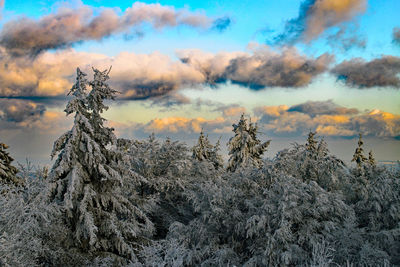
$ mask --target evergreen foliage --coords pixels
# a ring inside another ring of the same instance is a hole
[[[289,174],[306,182],[313,181],[317,182],[322,187],[326,190],[331,191],[339,188],[342,183],[345,182],[347,177],[346,166],[343,161],[330,154],[326,143],[322,138],[319,142],[313,137],[317,134],[311,132],[308,137],[307,141],[305,145],[294,144],[292,148],[283,150],[277,153],[276,157],[275,157],[273,169],[276,171]]]
[[[58,139],[54,145],[52,156],[59,154],[50,174],[52,184],[50,200],[60,203],[66,215],[66,221],[73,233],[74,245],[86,251],[95,252],[110,252],[131,259],[135,259],[134,243],[144,237],[150,236],[153,230],[152,224],[143,211],[125,197],[121,190],[125,171],[119,168],[119,155],[114,149],[107,149],[116,145],[116,139],[112,128],[105,127],[101,113],[108,108],[102,102],[107,99],[114,99],[115,91],[108,86],[108,71],[101,71],[94,69],[94,81],[88,82],[84,73],[77,68],[77,81],[70,92],[74,97],[68,104],[66,110],[67,115],[75,113],[75,118],[73,128]],[[92,90],[87,94],[86,90],[89,85]]]
[[[362,135],[360,132],[359,137],[358,146],[355,151],[353,155],[352,162],[354,161],[357,165],[358,169],[361,169],[363,165],[363,163],[367,161],[369,159],[364,156],[364,152],[363,147],[362,147],[364,143],[362,139]]]
[[[247,120],[243,113],[238,123],[239,124],[233,124],[233,131],[236,135],[230,139],[228,143],[229,152],[230,158],[229,158],[227,170],[231,172],[235,172],[239,167],[246,166],[253,166],[257,168],[261,167],[262,163],[261,157],[266,150],[270,143],[270,140],[266,142],[262,143],[257,137],[258,129],[257,125],[251,122],[247,125]]]
[[[230,158],[227,170],[223,170],[218,141],[214,147],[202,131],[196,146],[190,151],[184,143],[168,139],[158,140],[153,133],[147,140],[117,139],[112,128],[107,127],[102,114],[107,108],[103,101],[113,99],[116,92],[108,86],[109,70],[101,71],[94,69],[94,78],[89,82],[85,73],[77,69],[77,80],[70,92],[73,97],[66,106],[66,113],[75,115],[73,128],[61,136],[54,144],[52,156],[58,156],[49,174],[45,168],[34,168],[28,160],[26,166],[19,164],[18,178],[23,182],[23,186],[17,187],[7,182],[0,183],[0,266],[254,266],[400,266],[400,171],[377,164],[371,152],[365,158],[361,135],[353,159],[357,164],[356,168],[349,167],[329,152],[327,143],[314,132],[310,132],[305,144],[295,144],[277,153],[273,159],[261,159],[270,141],[263,143],[257,138],[257,125],[247,121],[243,114],[234,128],[235,135],[229,142]],[[5,172],[4,166],[11,166],[12,160],[5,151],[7,146],[0,144],[0,171]],[[15,178],[17,169],[13,166],[11,173]]]
[[[16,185],[20,185],[22,182],[21,180],[17,178],[16,173],[17,175],[18,170],[16,167],[12,166],[13,159],[6,150],[9,147],[5,144],[0,142],[0,183],[3,183]]]
[[[220,149],[220,140],[218,140],[214,147],[208,139],[208,136],[204,136],[203,129],[200,133],[197,144],[192,148],[192,158],[196,159],[199,161],[207,161],[212,163],[215,169],[219,169],[219,168],[223,167],[223,162],[222,157],[219,153]]]
[[[306,149],[310,152],[315,152],[317,150],[317,146],[318,142],[315,139],[316,132],[312,132],[310,131],[308,135],[306,146]]]
[[[372,152],[372,150],[370,150],[368,158],[368,162],[371,166],[375,167],[376,166],[376,162]]]

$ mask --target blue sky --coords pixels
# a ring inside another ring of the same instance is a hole
[[[0,141],[10,144],[18,159],[28,156],[39,162],[47,162],[52,139],[70,127],[71,120],[64,120],[62,111],[66,103],[63,99],[74,80],[74,69],[78,66],[89,72],[91,66],[102,68],[113,64],[110,83],[123,93],[106,114],[119,135],[141,139],[153,131],[161,137],[170,136],[193,143],[201,126],[215,139],[221,136],[227,140],[231,134],[229,128],[242,112],[258,122],[261,130],[283,148],[293,140],[302,141],[308,130],[315,130],[336,144],[334,150],[339,156],[348,157],[348,140],[354,140],[360,130],[370,139],[379,160],[399,160],[400,112],[400,43],[393,34],[400,25],[398,17],[399,0],[360,0],[205,1],[144,1],[140,4],[130,1],[32,1],[6,0],[0,23],[0,49],[4,74],[0,79]],[[25,150],[19,147],[20,139],[35,135],[43,150],[35,146]],[[118,24],[103,32],[108,22],[95,29],[89,27],[91,22],[118,18]],[[123,19],[133,7],[137,7],[130,19],[138,19],[145,11],[149,19],[127,25]],[[230,24],[225,29],[217,30],[214,24],[221,18]],[[307,111],[292,112],[290,107],[307,104]],[[66,14],[76,14],[75,20],[64,22]],[[156,12],[175,16],[172,22]],[[290,29],[294,30],[294,38],[289,38]],[[273,41],[279,36],[285,36],[280,42]],[[101,16],[106,9],[110,16]]]

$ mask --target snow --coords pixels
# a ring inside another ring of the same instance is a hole
[[[271,141],[262,142],[258,139],[257,125],[247,120],[244,114],[233,127],[233,135],[228,144],[230,158],[225,169],[218,142],[212,146],[203,130],[199,135],[198,143],[192,148],[181,142],[169,139],[158,140],[152,135],[146,140],[118,139],[110,128],[104,126],[105,120],[101,115],[108,107],[104,105],[104,100],[113,99],[116,93],[108,84],[110,70],[101,71],[94,69],[94,79],[88,82],[85,74],[77,68],[77,79],[70,93],[74,98],[68,103],[65,111],[69,115],[74,114],[74,126],[55,141],[51,157],[57,157],[50,172],[45,168],[34,168],[30,165],[14,167],[6,145],[0,142],[0,266],[7,266],[396,266],[400,265],[400,168],[388,168],[376,164],[371,151],[368,158],[364,155],[361,133],[354,155],[354,164],[349,166],[329,152],[327,143],[314,132],[310,132],[305,144],[295,144],[278,152],[272,160],[262,157]]]

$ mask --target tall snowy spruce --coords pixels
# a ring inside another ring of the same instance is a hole
[[[235,134],[235,136],[231,138],[228,143],[230,159],[229,158],[227,170],[231,172],[235,172],[239,167],[244,166],[249,166],[260,167],[262,163],[261,157],[266,150],[270,143],[270,140],[263,143],[259,140],[257,136],[257,132],[258,128],[256,124],[250,122],[248,126],[247,121],[243,113],[238,123],[239,124],[233,124],[233,131]]]
[[[358,169],[361,169],[363,165],[363,163],[368,161],[368,158],[364,156],[364,152],[363,147],[362,147],[364,143],[362,139],[362,135],[360,132],[359,137],[358,146],[355,151],[353,155],[352,162],[354,161],[357,165]]]
[[[220,143],[219,139],[214,147],[209,141],[208,136],[204,136],[203,129],[200,133],[197,144],[192,148],[192,158],[196,159],[199,161],[206,161],[211,162],[214,166],[215,169],[219,169],[223,166],[223,162],[222,157],[219,153],[220,147]]]
[[[104,252],[129,259],[135,259],[135,245],[142,238],[151,234],[153,230],[152,224],[146,216],[133,202],[128,200],[121,191],[121,186],[124,179],[124,173],[119,162],[121,158],[116,149],[116,138],[112,129],[104,126],[105,119],[100,114],[109,107],[104,104],[104,100],[114,99],[116,91],[110,88],[107,83],[109,70],[101,71],[94,69],[94,81],[88,82],[86,75],[78,67],[76,82],[70,91],[74,97],[67,105],[65,111],[68,115],[75,113],[74,123],[72,129],[64,134],[55,142],[51,156],[59,155],[49,175],[52,183],[50,199],[58,203],[66,215],[66,222],[72,232],[72,237],[75,246],[86,252]],[[87,94],[87,89],[90,85],[91,91]]]
[[[6,150],[9,147],[5,144],[0,142],[0,183],[19,185],[23,182],[22,181],[16,177],[18,170],[16,167],[12,166],[13,159]]]

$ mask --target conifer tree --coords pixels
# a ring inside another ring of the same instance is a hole
[[[317,146],[318,142],[315,139],[316,132],[314,132],[310,131],[308,135],[308,136],[306,144],[306,149],[311,152],[313,152],[317,151]]]
[[[208,134],[206,137],[204,134],[202,129],[201,131],[198,140],[197,144],[192,148],[192,158],[196,159],[200,161],[207,161],[211,162],[214,166],[215,169],[218,169],[223,166],[223,162],[222,157],[219,153],[220,149],[220,141],[219,139],[214,147],[210,142],[208,138]]]
[[[220,148],[220,140],[219,138],[217,142],[210,152],[210,160],[213,164],[215,169],[217,170],[223,167],[223,159],[221,155],[219,154]]]
[[[228,166],[227,171],[234,172],[238,167],[251,165],[256,167],[260,167],[261,163],[261,157],[266,150],[270,143],[270,140],[263,143],[258,139],[257,134],[258,129],[257,125],[250,122],[248,126],[247,120],[244,116],[244,114],[242,114],[238,124],[233,124],[233,131],[236,135],[230,139],[228,143],[229,151],[230,158],[228,162]]]
[[[363,145],[362,135],[360,132],[359,137],[358,146],[355,151],[353,156],[352,161],[356,162],[358,169],[361,169],[364,162],[366,162],[368,159],[363,155],[364,151],[362,147]]]
[[[377,166],[376,165],[376,162],[372,152],[372,150],[370,150],[368,158],[368,163],[373,167]]]
[[[109,71],[101,71],[94,69],[94,81],[88,82],[84,73],[78,67],[76,82],[69,93],[75,97],[68,103],[65,111],[67,115],[75,113],[74,125],[71,130],[65,133],[55,142],[51,156],[59,155],[50,173],[52,184],[50,199],[60,204],[67,216],[66,221],[72,232],[74,245],[85,251],[98,252],[110,252],[131,259],[135,258],[134,248],[131,246],[142,237],[152,232],[152,224],[143,212],[123,195],[121,191],[121,185],[124,173],[118,165],[119,156],[117,152],[111,148],[116,145],[116,138],[112,129],[104,126],[105,119],[101,117],[101,113],[108,108],[102,101],[109,99],[113,99],[116,91],[110,88],[107,83]],[[86,93],[87,86],[91,86],[90,94]]]
[[[207,136],[204,135],[203,130],[201,130],[198,140],[197,144],[192,148],[192,153],[193,151],[192,157],[200,161],[209,160],[210,158],[210,151],[211,151],[213,147],[210,143]]]
[[[9,147],[5,144],[0,142],[0,182],[2,183],[18,185],[21,184],[21,180],[16,177],[18,170],[17,168],[11,165],[11,164],[14,159],[10,156],[8,152],[4,151]]]

